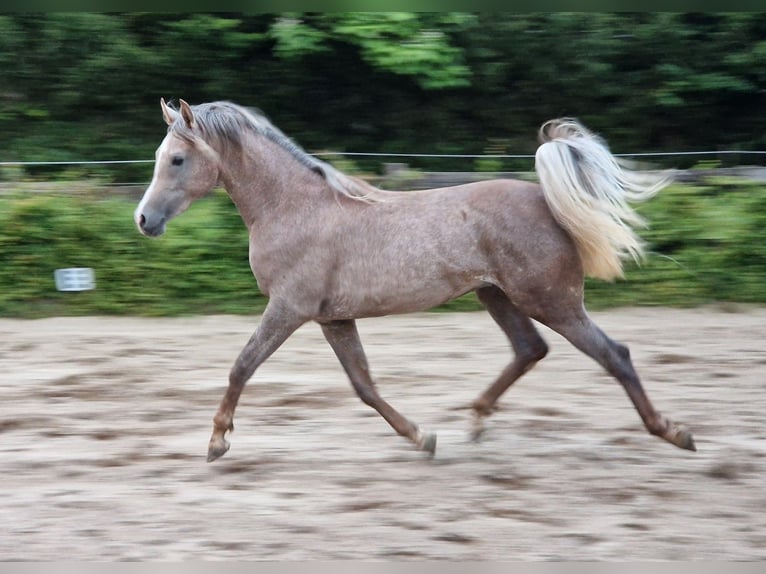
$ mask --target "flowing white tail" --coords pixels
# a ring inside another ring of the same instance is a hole
[[[622,261],[629,256],[639,262],[643,255],[643,244],[631,227],[645,224],[643,219],[628,205],[628,201],[644,201],[657,193],[672,181],[668,174],[651,174],[632,171],[620,165],[603,140],[575,120],[566,118],[547,121],[540,129],[540,145],[536,153],[536,168],[549,208],[560,225],[569,232],[575,241],[586,276],[607,280],[623,276]]]

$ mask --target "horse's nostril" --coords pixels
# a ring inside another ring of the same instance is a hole
[[[139,218],[139,225],[141,229],[143,229],[145,224],[146,220],[145,216],[142,213]]]

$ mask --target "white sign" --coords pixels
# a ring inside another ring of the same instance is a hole
[[[95,277],[93,268],[65,268],[55,270],[54,275],[56,287],[58,291],[82,291],[95,289]]]

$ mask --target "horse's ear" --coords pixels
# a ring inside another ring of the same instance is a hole
[[[192,111],[191,107],[185,100],[181,99],[180,102],[180,109],[181,115],[188,129],[192,129],[194,126],[194,115]]]
[[[164,98],[161,98],[160,102],[164,121],[169,125],[172,125],[178,117],[178,112],[166,104]]]

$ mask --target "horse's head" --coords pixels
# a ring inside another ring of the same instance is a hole
[[[202,138],[191,107],[184,101],[180,100],[180,111],[173,110],[161,98],[161,105],[163,116],[169,127],[168,132],[155,154],[155,166],[152,180],[134,214],[136,224],[143,235],[156,237],[164,233],[167,222],[187,209],[192,202],[208,193],[218,184],[219,178],[220,160],[218,154]]]

